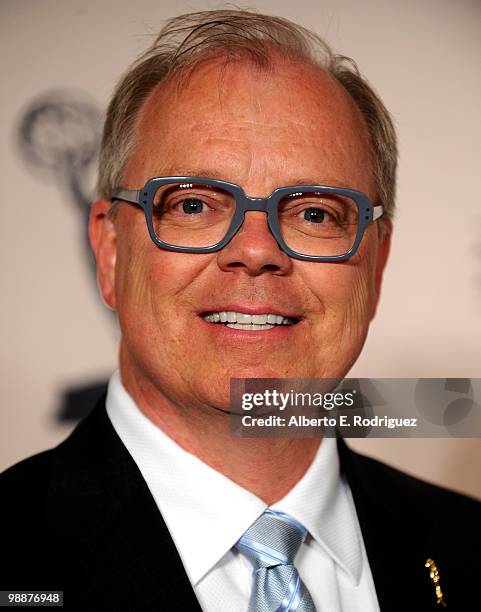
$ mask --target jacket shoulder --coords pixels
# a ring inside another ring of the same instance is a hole
[[[371,488],[371,493],[383,496],[389,496],[391,502],[403,506],[409,505],[423,513],[456,511],[458,517],[460,512],[473,513],[479,518],[481,511],[481,502],[472,497],[426,481],[408,474],[400,470],[385,464],[379,461],[363,455],[357,454],[357,459],[362,470],[371,477],[365,483],[366,487]]]
[[[8,508],[22,505],[30,499],[36,502],[44,498],[51,479],[54,449],[50,449],[34,455],[23,460],[8,468],[0,474],[0,495],[2,499],[3,511]]]
[[[399,536],[399,546],[403,546],[405,542],[424,542],[428,551],[450,551],[452,559],[472,546],[481,547],[481,533],[478,527],[481,520],[481,502],[471,497],[420,479],[374,459],[352,452],[349,470],[349,481],[360,520],[365,523],[388,533],[396,532]],[[374,526],[372,516],[379,517]]]

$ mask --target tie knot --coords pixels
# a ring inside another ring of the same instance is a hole
[[[292,517],[284,513],[270,510],[266,510],[246,531],[235,546],[246,556],[250,559],[256,569],[263,567],[270,567],[280,565],[292,565],[295,557],[307,533],[306,529]]]

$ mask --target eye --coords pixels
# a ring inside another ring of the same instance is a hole
[[[303,219],[310,222],[318,224],[323,223],[327,214],[325,210],[318,208],[310,207],[299,213],[299,216],[302,216]]]
[[[295,222],[306,227],[310,225],[312,229],[316,226],[319,230],[326,227],[345,223],[345,216],[346,208],[344,200],[335,195],[318,193],[319,192],[297,192],[287,196],[280,204],[279,209],[279,216],[283,218],[283,222],[287,222],[291,223]]]
[[[184,213],[189,214],[195,214],[200,213],[205,211],[206,206],[204,202],[197,198],[187,198],[182,201],[182,209]]]

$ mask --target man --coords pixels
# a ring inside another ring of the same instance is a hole
[[[229,10],[192,14],[170,20],[154,44],[121,80],[108,112],[100,161],[99,198],[92,206],[90,233],[103,300],[118,313],[121,332],[119,370],[111,379],[107,396],[60,446],[16,465],[1,476],[5,529],[2,538],[8,567],[2,572],[1,589],[63,589],[65,606],[70,609],[155,610],[299,610],[337,611],[466,609],[477,601],[479,503],[421,482],[351,452],[341,440],[310,438],[232,438],[229,433],[230,378],[343,378],[358,357],[376,309],[391,236],[396,160],[395,135],[386,109],[349,61],[333,54],[315,35],[287,21],[250,12]]]

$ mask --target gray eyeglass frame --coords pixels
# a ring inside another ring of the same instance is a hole
[[[248,197],[240,186],[229,182],[204,177],[186,176],[171,176],[150,178],[140,190],[131,190],[119,187],[113,190],[111,201],[119,200],[136,205],[143,209],[150,237],[156,246],[172,252],[191,253],[210,253],[219,251],[229,243],[243,224],[246,211],[258,211],[267,213],[268,227],[275,238],[281,250],[291,257],[299,260],[315,262],[338,262],[347,260],[356,253],[368,224],[380,218],[384,211],[381,205],[373,206],[368,197],[363,193],[352,189],[322,185],[299,185],[277,188],[267,198]],[[208,247],[182,247],[163,242],[156,235],[153,224],[153,205],[155,193],[161,185],[176,183],[192,183],[220,188],[234,196],[236,207],[229,227],[223,239],[217,243]],[[289,248],[282,238],[278,216],[278,204],[283,198],[300,191],[305,191],[338,195],[351,198],[357,205],[359,222],[354,244],[346,254],[333,256],[318,256],[302,254]]]

